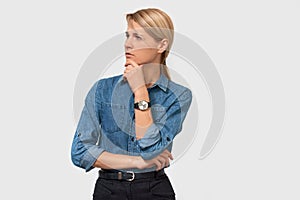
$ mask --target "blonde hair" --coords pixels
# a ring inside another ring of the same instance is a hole
[[[171,80],[170,74],[167,66],[166,65],[166,59],[169,54],[170,49],[172,45],[174,37],[174,27],[171,18],[164,12],[158,9],[154,8],[149,8],[145,9],[142,9],[137,11],[133,13],[127,14],[126,17],[128,24],[130,20],[133,20],[137,23],[142,27],[143,27],[148,34],[155,39],[155,40],[160,41],[165,38],[168,40],[168,45],[167,49],[163,52],[161,58],[162,70],[166,77],[170,80]]]

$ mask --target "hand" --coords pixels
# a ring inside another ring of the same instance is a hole
[[[138,168],[141,169],[150,168],[154,166],[156,166],[156,169],[157,171],[169,165],[170,164],[170,160],[169,159],[173,160],[174,159],[172,155],[168,150],[164,150],[161,154],[154,158],[150,160],[148,160],[140,159],[140,163],[138,164]]]
[[[143,70],[142,66],[144,65],[139,65],[135,62],[131,60],[129,60],[126,64],[129,64],[127,65],[126,65],[126,69],[124,71],[123,78],[128,81],[130,87],[133,93],[139,88],[143,86],[145,86],[145,82]]]

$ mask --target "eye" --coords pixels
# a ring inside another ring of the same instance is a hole
[[[139,40],[143,39],[139,36],[137,35],[136,35],[134,36]]]
[[[125,36],[127,39],[129,36],[129,35],[126,31]]]
[[[134,38],[136,38],[138,40],[142,40],[142,38],[139,34],[135,33],[133,34]]]

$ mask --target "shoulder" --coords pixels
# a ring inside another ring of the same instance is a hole
[[[109,77],[102,78],[97,81],[96,82],[94,85],[97,89],[103,88],[107,88],[108,86],[111,87],[115,85],[116,85],[117,82],[122,78],[122,74],[118,74],[120,75],[116,75]]]
[[[169,80],[169,84],[168,88],[174,93],[176,93],[176,96],[181,97],[185,99],[187,98],[190,99],[192,98],[192,93],[191,89],[190,89],[186,86],[182,85],[171,80]]]
[[[88,96],[92,96],[93,98],[101,93],[104,93],[112,90],[112,89],[120,79],[121,77],[122,79],[122,74],[118,75],[112,76],[111,77],[107,77],[99,79],[95,82],[93,84],[91,88],[89,89]]]

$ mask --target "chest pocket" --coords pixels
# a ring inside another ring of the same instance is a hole
[[[104,130],[108,132],[112,132],[121,131],[121,129],[124,125],[124,119],[126,107],[123,105],[119,104],[115,104],[103,102],[101,102],[101,106],[99,116],[100,114],[101,121],[101,125]]]

